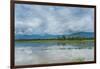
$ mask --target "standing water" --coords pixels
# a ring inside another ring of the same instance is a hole
[[[61,42],[17,42],[16,40],[15,45],[15,64],[18,65],[28,65],[43,64],[47,64],[58,63],[62,63],[67,62],[65,63],[75,62],[79,62],[90,61],[94,61],[94,43],[92,41],[88,41],[81,43],[83,42],[79,43],[80,42],[76,43],[69,43],[65,42],[67,43]]]

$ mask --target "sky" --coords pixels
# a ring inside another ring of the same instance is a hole
[[[38,34],[41,35],[49,34],[54,35],[59,35],[70,34],[78,32],[94,32],[94,8],[90,8],[70,7],[53,6],[41,5],[37,5],[21,4],[16,4],[15,7],[15,34],[28,35]]]

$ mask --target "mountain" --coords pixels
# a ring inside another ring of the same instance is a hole
[[[15,39],[45,39],[52,38],[56,38],[62,35],[51,35],[47,34],[43,35],[33,34],[35,35],[17,35],[16,34]]]
[[[70,34],[69,36],[77,37],[81,37],[90,38],[94,38],[94,33],[92,32],[78,32],[76,33]]]
[[[42,35],[35,34],[31,35],[15,35],[15,39],[46,39],[51,38],[55,39],[59,37],[61,38],[63,35],[53,35],[48,34]],[[94,33],[92,32],[75,32],[77,33],[73,33],[69,35],[64,35],[66,38],[69,37],[79,37],[92,38],[94,37]]]

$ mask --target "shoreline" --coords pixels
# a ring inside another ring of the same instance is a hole
[[[73,42],[71,43],[76,42],[83,42],[94,41],[94,39],[89,39],[87,40],[88,39],[79,40],[75,39],[77,40],[66,40],[68,39],[64,40],[60,40],[56,39],[50,40],[43,39],[41,40],[36,40],[33,39],[29,40],[15,40],[15,42]]]

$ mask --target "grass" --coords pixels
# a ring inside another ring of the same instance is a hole
[[[61,40],[57,39],[49,40],[44,39],[38,40],[33,39],[29,40],[15,40],[15,42],[31,42],[36,43],[34,42],[39,43],[47,42],[45,43],[49,42],[48,43],[52,42],[63,43],[81,43],[82,41],[82,43],[90,41],[95,41],[93,39],[89,40],[91,39],[87,40],[88,39],[79,40],[75,39],[77,40]]]

